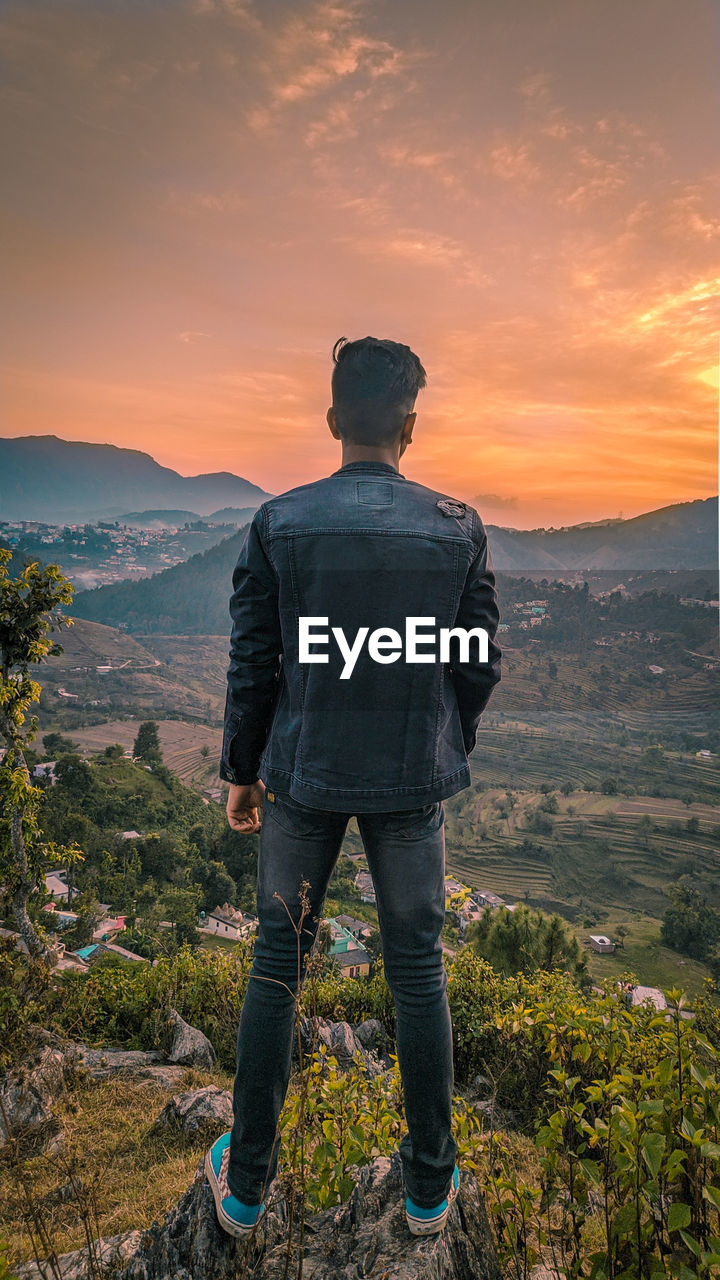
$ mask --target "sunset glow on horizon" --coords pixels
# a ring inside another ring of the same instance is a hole
[[[486,1],[382,0],[96,0],[2,5],[6,283],[2,435],[50,435],[140,449],[185,475],[229,470],[274,493],[330,473],[341,461],[326,423],[335,339],[370,334],[410,344],[426,368],[428,382],[417,398],[415,438],[400,463],[407,477],[475,503],[487,522],[525,528],[626,516],[717,493],[718,318],[720,311],[720,184],[717,59],[720,17],[708,0]]]

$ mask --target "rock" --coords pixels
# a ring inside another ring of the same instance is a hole
[[[51,1274],[59,1280],[89,1280],[90,1274],[97,1274],[97,1267],[91,1272],[88,1266],[88,1250],[85,1248],[58,1256],[59,1269],[52,1270],[46,1260],[42,1265],[42,1270],[34,1261],[12,1266],[12,1274],[20,1280],[46,1280],[47,1275]],[[142,1230],[133,1230],[115,1236],[93,1241],[94,1252],[98,1262],[107,1267],[115,1267],[122,1264],[135,1253],[141,1242],[143,1234]]]
[[[171,1097],[152,1127],[154,1132],[169,1126],[179,1129],[186,1134],[192,1137],[202,1134],[212,1141],[218,1136],[233,1126],[233,1100],[231,1092],[213,1085]]]
[[[134,1074],[134,1079],[138,1081],[155,1083],[160,1087],[177,1089],[182,1083],[186,1076],[187,1068],[179,1065],[158,1065],[156,1066],[148,1066],[139,1068]]]
[[[318,1019],[315,1040],[316,1050],[323,1044],[327,1047],[327,1055],[334,1057],[340,1069],[344,1070],[352,1065],[354,1055],[358,1053],[361,1067],[369,1077],[377,1077],[393,1065],[389,1057],[384,1051],[380,1056],[373,1050],[366,1047],[361,1038],[348,1022],[329,1022],[324,1019]],[[313,1042],[313,1018],[304,1016],[300,1020],[300,1038],[304,1055],[310,1055]],[[297,1045],[297,1040],[293,1038],[293,1065],[296,1069],[299,1063]],[[373,1030],[369,1033],[365,1031],[365,1036],[370,1040],[374,1034],[377,1043],[377,1031]],[[360,1027],[367,1027],[369,1023],[363,1023]],[[383,1027],[378,1023],[381,1033]]]
[[[165,1063],[165,1055],[160,1051],[125,1050],[117,1048],[92,1048],[79,1042],[67,1047],[65,1053],[67,1069],[81,1067],[94,1079],[104,1079],[121,1072],[130,1074],[134,1074]]]
[[[0,1149],[13,1137],[22,1138],[26,1148],[31,1147],[33,1154],[57,1144],[60,1126],[52,1113],[53,1103],[64,1087],[64,1058],[61,1051],[46,1045],[27,1062],[10,1070],[0,1082],[0,1096],[2,1103],[0,1110]]]
[[[386,1052],[392,1042],[381,1022],[377,1019],[367,1019],[354,1027],[354,1035],[364,1048],[375,1053],[379,1056]]]
[[[329,1280],[355,1280],[370,1276],[385,1280],[502,1280],[490,1226],[477,1183],[469,1170],[463,1170],[458,1196],[451,1208],[445,1230],[435,1237],[419,1238],[410,1234],[404,1215],[405,1192],[400,1155],[396,1150],[391,1157],[378,1157],[355,1173],[358,1180],[346,1204],[306,1216],[302,1274]],[[99,1242],[103,1250],[114,1249],[125,1260],[113,1269],[113,1280],[235,1280],[239,1275],[251,1280],[278,1280],[297,1273],[299,1246],[299,1213],[295,1214],[288,1270],[289,1207],[278,1178],[268,1190],[268,1210],[264,1221],[247,1239],[235,1240],[218,1226],[212,1194],[201,1165],[191,1186],[161,1222],[155,1221],[148,1230]],[[62,1280],[88,1280],[87,1264],[82,1265],[81,1251],[60,1258]],[[15,1269],[21,1280],[38,1280],[41,1274],[33,1263]],[[130,1250],[130,1235],[138,1238]]]
[[[475,1101],[472,1105],[474,1109],[485,1121],[484,1128],[498,1130],[510,1131],[517,1128],[517,1118],[514,1112],[509,1109],[500,1108],[492,1099]]]
[[[199,1030],[188,1025],[175,1009],[171,1009],[169,1019],[175,1027],[173,1043],[169,1058],[170,1062],[208,1070],[215,1068],[217,1057],[214,1048],[206,1036]]]

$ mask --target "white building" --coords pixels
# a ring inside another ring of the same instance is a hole
[[[248,936],[257,925],[256,918],[241,911],[231,906],[226,902],[223,906],[219,906],[207,914],[201,914],[198,924],[200,930],[233,941],[237,941]]]
[[[599,953],[613,953],[615,949],[615,945],[613,941],[605,935],[590,935],[590,945],[593,950]]]

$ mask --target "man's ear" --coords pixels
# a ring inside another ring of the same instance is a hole
[[[404,454],[408,444],[413,444],[413,429],[415,425],[415,420],[419,413],[409,413],[406,418],[404,424],[402,424],[402,432],[400,438],[400,452]]]
[[[335,439],[340,440],[341,436],[336,424],[334,410],[332,406],[327,410],[326,418],[331,434]]]

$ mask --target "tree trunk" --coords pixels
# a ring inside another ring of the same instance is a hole
[[[22,830],[22,815],[20,810],[16,809],[11,813],[11,839],[16,869],[20,876],[20,883],[12,897],[13,912],[19,933],[27,945],[30,955],[36,957],[44,956],[46,949],[28,914],[27,901],[30,893],[35,887],[30,878],[25,845]]]

